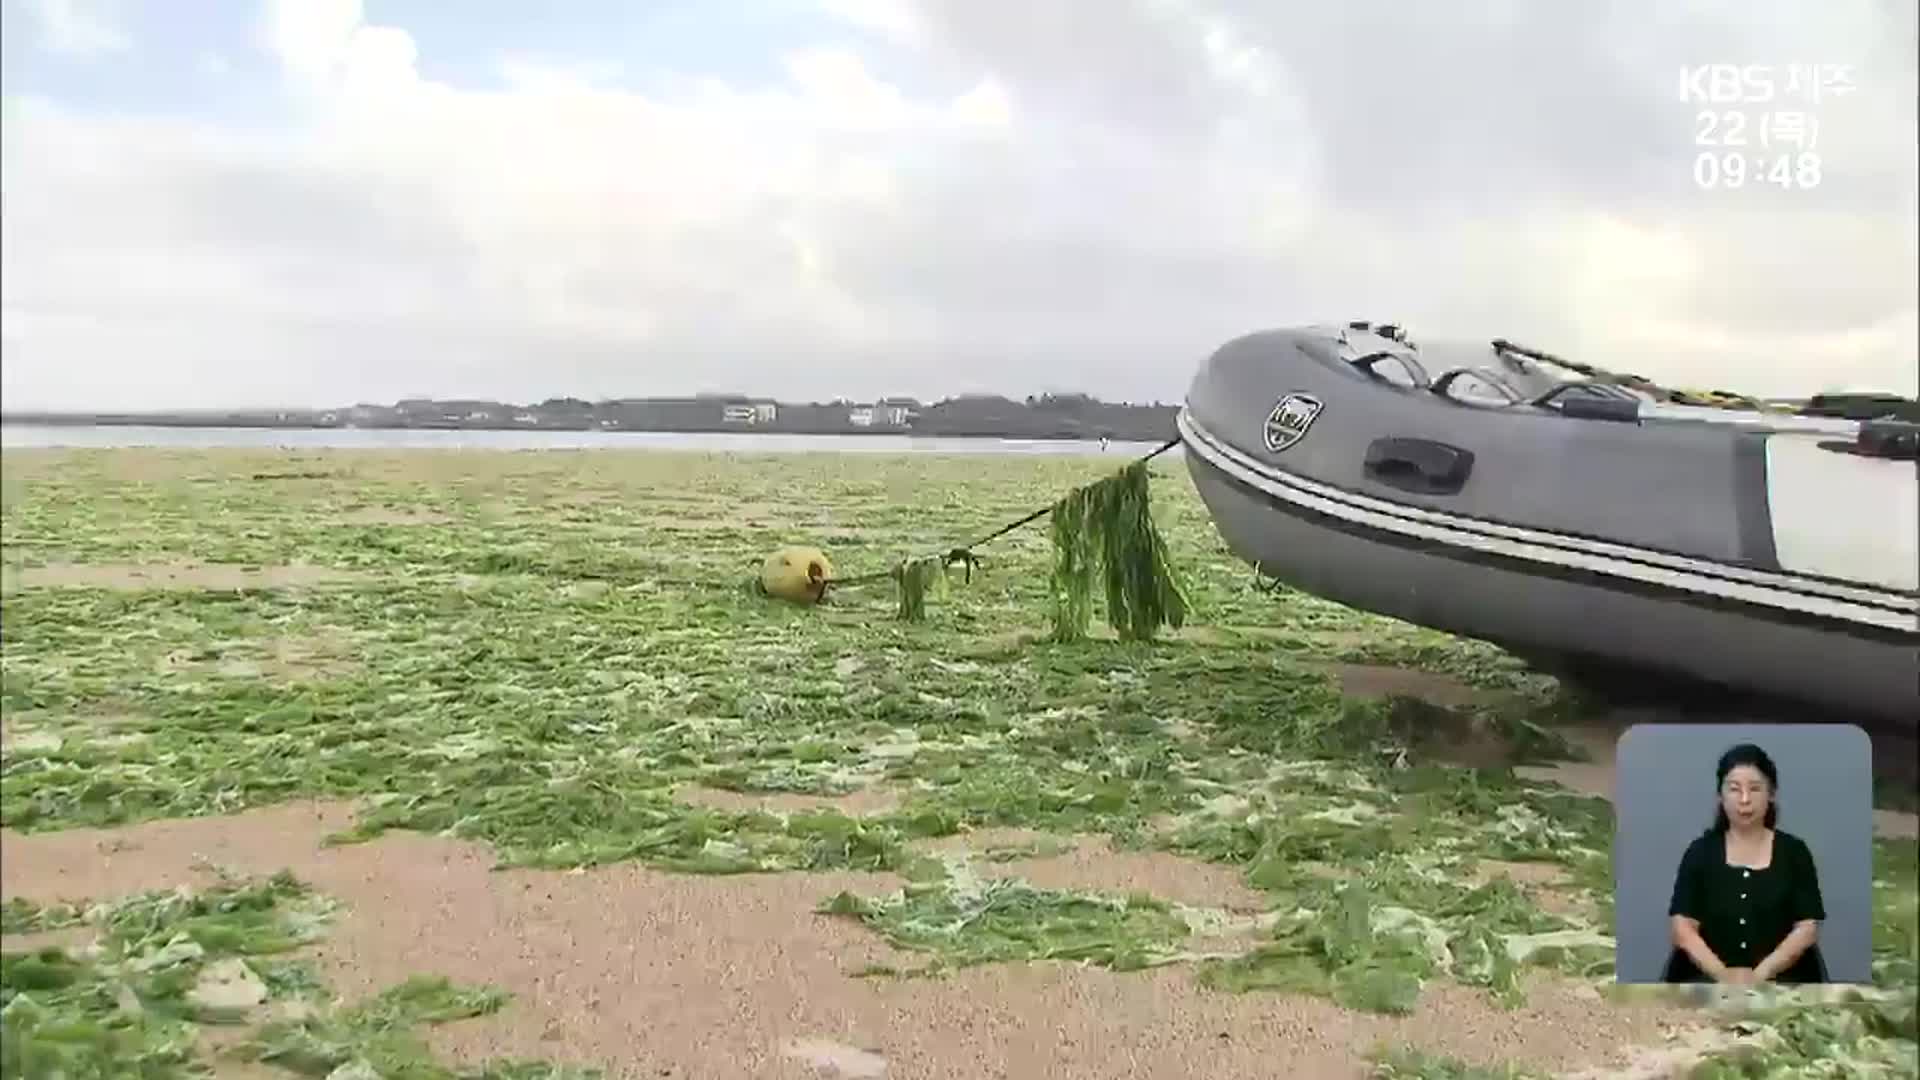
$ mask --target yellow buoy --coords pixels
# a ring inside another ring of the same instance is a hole
[[[763,591],[768,595],[798,603],[812,604],[821,601],[832,575],[832,566],[825,553],[813,547],[790,546],[781,549],[768,556],[761,569],[760,581]]]

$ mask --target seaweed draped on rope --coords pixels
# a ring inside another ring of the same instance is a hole
[[[894,573],[898,588],[898,615],[903,620],[913,622],[923,621],[926,613],[926,599],[943,581],[944,559],[938,556],[926,556],[907,560],[901,563]]]
[[[1162,625],[1177,629],[1184,624],[1188,602],[1175,574],[1165,542],[1151,516],[1148,465],[1138,461],[1116,475],[1070,493],[1055,506],[1050,524],[1055,557],[1052,577],[1054,638],[1063,642],[1084,637],[1089,624],[1096,576],[1104,583],[1108,623],[1125,639],[1151,639]]]
[[[1051,507],[1051,529],[1054,557],[1050,581],[1053,606],[1053,639],[1066,642],[1086,637],[1097,587],[1104,590],[1107,620],[1123,640],[1148,640],[1164,625],[1176,629],[1184,625],[1188,603],[1150,509],[1148,463],[1139,460],[1112,476],[1073,491]],[[943,579],[944,558],[932,556],[906,560],[894,570],[899,599],[898,617],[908,621],[924,620],[927,596]]]

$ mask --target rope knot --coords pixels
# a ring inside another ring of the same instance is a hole
[[[947,553],[943,559],[943,566],[948,568],[958,565],[965,567],[965,581],[970,584],[974,569],[982,564],[982,558],[964,547],[956,547]]]

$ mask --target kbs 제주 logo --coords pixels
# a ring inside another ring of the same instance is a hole
[[[1281,398],[1269,414],[1263,428],[1264,444],[1268,450],[1276,453],[1288,449],[1303,438],[1311,425],[1324,408],[1323,403],[1313,395],[1294,393]]]

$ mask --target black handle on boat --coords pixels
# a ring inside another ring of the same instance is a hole
[[[1571,395],[1561,404],[1560,412],[1569,418],[1635,423],[1639,421],[1639,405],[1637,401],[1582,395]]]
[[[1896,420],[1869,420],[1860,423],[1853,451],[1862,455],[1897,460],[1920,461],[1920,424]]]
[[[1471,451],[1430,440],[1411,438],[1389,437],[1374,440],[1367,449],[1363,468],[1370,478],[1397,489],[1424,494],[1453,494],[1462,490],[1472,470],[1474,456]]]
[[[1859,421],[1892,419],[1920,425],[1920,401],[1888,394],[1816,394],[1798,410],[1800,415],[1838,418]]]

